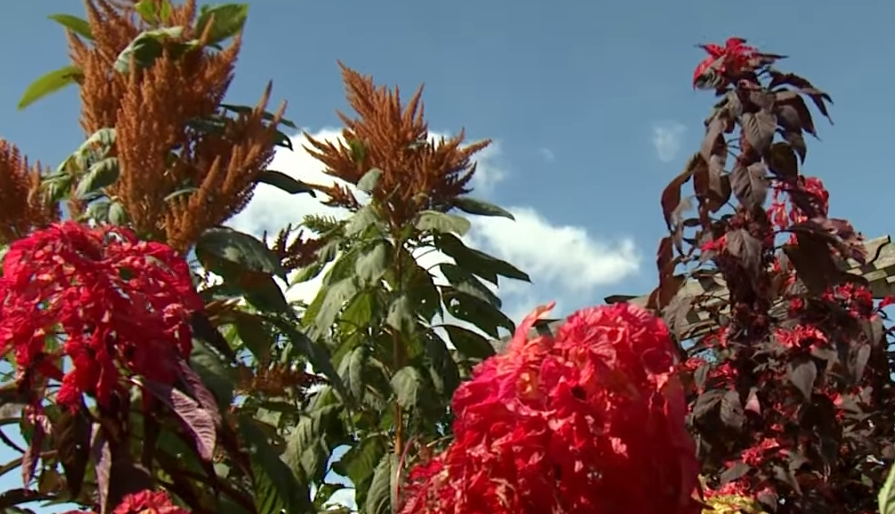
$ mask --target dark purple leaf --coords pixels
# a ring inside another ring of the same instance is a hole
[[[29,483],[33,480],[37,464],[40,458],[40,454],[42,450],[42,446],[46,435],[46,431],[42,423],[38,421],[34,423],[33,432],[30,443],[27,447],[22,457],[22,478],[24,487],[28,487]]]
[[[741,478],[750,471],[751,467],[742,461],[738,461],[723,472],[719,478],[722,485],[723,485]]]
[[[795,178],[798,174],[798,159],[793,149],[788,143],[780,141],[773,144],[767,157],[767,165],[771,172],[778,177],[787,178]]]
[[[757,154],[762,155],[769,149],[777,127],[777,120],[775,115],[766,111],[759,111],[757,112],[745,112],[741,117],[742,128],[747,140]]]
[[[871,346],[867,343],[860,343],[858,347],[854,352],[854,359],[851,366],[852,379],[857,383],[860,382],[865,370],[867,364],[871,355]]]
[[[76,411],[64,410],[57,419],[53,431],[53,439],[57,452],[58,460],[62,465],[65,475],[67,488],[73,496],[77,496],[80,492],[90,454],[91,423],[82,407]]]
[[[730,254],[738,258],[746,269],[752,271],[758,270],[761,262],[761,253],[762,249],[761,242],[750,234],[744,229],[737,229],[727,233],[727,249]]]
[[[807,399],[811,398],[818,371],[815,362],[809,357],[800,357],[793,361],[788,368],[788,377],[790,381],[802,394]]]
[[[766,173],[767,169],[765,165],[759,162],[746,167],[742,166],[738,166],[734,169],[730,180],[732,189],[736,197],[743,206],[748,210],[752,210],[763,205],[767,199],[768,183]]]
[[[692,415],[698,419],[703,417],[719,403],[724,394],[724,390],[713,389],[704,392],[698,397],[692,410]]]
[[[94,424],[91,446],[96,468],[97,491],[100,508],[100,514],[110,514],[120,503],[125,495],[153,488],[153,481],[148,471],[134,462],[130,455],[128,445],[120,443],[113,446],[103,433],[102,429],[98,424]]]
[[[742,404],[739,393],[735,390],[728,390],[721,399],[721,403],[720,416],[723,423],[733,428],[741,428],[744,421],[744,413]]]
[[[184,425],[192,434],[200,457],[208,462],[212,459],[216,442],[216,431],[214,417],[209,411],[201,407],[197,401],[191,398],[187,394],[168,385],[144,379],[140,383],[144,390],[150,393],[171,409],[180,419]]]
[[[198,401],[199,405],[209,413],[212,417],[216,427],[220,427],[221,421],[221,414],[218,407],[218,404],[214,396],[201,379],[196,372],[192,369],[187,361],[180,359],[178,363],[180,373],[180,377],[184,383],[185,388],[190,395]]]

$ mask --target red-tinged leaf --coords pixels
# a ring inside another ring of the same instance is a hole
[[[717,389],[711,389],[713,390],[708,390],[699,395],[692,410],[692,414],[694,418],[699,419],[704,417],[715,407],[721,402],[721,400],[725,393],[723,390]]]
[[[726,125],[725,119],[721,116],[714,116],[708,123],[706,129],[706,133],[701,146],[700,154],[705,162],[709,162],[718,147],[718,140],[721,139],[723,144],[723,139],[722,135]]]
[[[666,276],[672,274],[674,270],[673,239],[671,236],[665,236],[660,242],[656,257],[656,264],[660,277]]]
[[[727,249],[730,254],[738,258],[746,269],[752,271],[757,271],[760,267],[761,262],[762,246],[760,241],[754,237],[745,229],[737,229],[727,233]]]
[[[789,364],[787,372],[789,381],[800,391],[805,399],[810,400],[812,396],[814,386],[818,372],[815,362],[809,357],[800,357]]]
[[[731,179],[731,186],[738,201],[747,209],[751,211],[759,207],[763,206],[767,199],[768,189],[768,182],[766,174],[766,166],[759,162],[746,167],[742,166],[737,166],[733,171]]]
[[[22,464],[21,469],[23,485],[26,489],[34,477],[36,467],[40,458],[43,443],[47,434],[43,424],[39,422],[35,422],[33,427],[33,431],[30,443],[27,447],[22,457]]]
[[[742,128],[747,140],[752,147],[759,155],[763,155],[769,148],[773,139],[777,126],[777,120],[775,115],[766,111],[759,111],[754,113],[750,112],[745,112],[741,117],[741,122]]]
[[[730,198],[731,186],[729,177],[723,174],[727,153],[726,144],[722,150],[718,150],[722,153],[713,154],[709,163],[701,159],[693,171],[694,191],[697,197],[712,212],[716,212],[722,208]]]
[[[797,245],[784,245],[783,250],[796,271],[797,278],[801,281],[810,293],[815,295],[822,294],[827,289],[828,285],[838,283],[838,277],[841,273],[830,253],[829,246],[817,236],[809,234],[797,234]]]
[[[744,420],[744,412],[739,393],[734,390],[728,390],[721,399],[720,418],[724,424],[733,428],[738,429],[742,427]]]
[[[214,417],[209,411],[201,407],[199,403],[185,393],[170,386],[149,380],[141,380],[140,384],[144,389],[170,408],[172,412],[178,416],[184,425],[190,432],[193,438],[200,457],[208,462],[212,459],[216,442],[216,433]]]
[[[97,491],[100,508],[100,514],[110,514],[120,503],[125,495],[153,488],[153,481],[148,471],[134,463],[130,456],[128,447],[124,444],[113,445],[106,437],[98,424],[94,424],[91,446],[96,469]]]
[[[52,496],[44,495],[37,491],[23,488],[10,489],[0,494],[0,512],[14,512],[18,511],[17,506],[26,503],[36,502],[49,500],[54,498]]]
[[[785,142],[777,142],[772,145],[770,150],[766,159],[769,170],[776,176],[782,178],[794,178],[798,175],[799,165],[796,155],[792,147]]]
[[[742,461],[737,461],[720,475],[719,479],[721,484],[723,485],[741,478],[752,469],[751,467]]]
[[[800,132],[805,131],[813,136],[817,137],[816,128],[814,122],[813,117],[804,100],[797,92],[790,90],[785,90],[777,93],[777,102],[775,108],[775,112],[778,124],[786,131],[795,131]]]
[[[67,488],[73,497],[77,497],[81,490],[90,454],[91,423],[89,418],[81,408],[76,411],[64,410],[57,419],[53,431],[53,439],[57,452],[58,460],[62,465],[65,476]]]
[[[871,346],[867,343],[861,343],[857,349],[853,349],[853,357],[850,363],[850,370],[854,383],[859,383],[864,373],[867,364],[871,355]]]
[[[192,369],[187,361],[182,359],[178,361],[180,377],[186,390],[193,398],[197,400],[202,409],[208,412],[211,416],[214,422],[215,427],[221,427],[221,414],[219,410],[217,401],[211,391],[205,385],[196,372]]]
[[[669,183],[663,191],[661,198],[661,203],[667,227],[670,229],[676,224],[676,219],[681,201],[681,188],[691,177],[695,167],[698,163],[699,159],[699,155],[693,155],[684,170]]]
[[[826,93],[817,89],[812,83],[800,76],[790,73],[784,73],[777,71],[770,72],[771,78],[768,88],[773,89],[782,85],[790,85],[797,89],[798,91],[812,99],[818,109],[829,121],[832,125],[833,122],[828,113],[825,102],[833,103],[831,97]]]

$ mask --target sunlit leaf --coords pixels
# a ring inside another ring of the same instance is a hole
[[[39,100],[70,85],[77,83],[83,78],[83,72],[79,67],[73,66],[67,66],[48,72],[37,79],[28,86],[19,101],[17,109],[21,110],[29,106]]]
[[[422,232],[433,231],[437,233],[452,233],[461,236],[465,235],[471,227],[470,222],[463,217],[436,211],[424,211],[420,214],[415,227]]]
[[[511,220],[515,220],[514,216],[509,212],[498,206],[479,200],[464,196],[454,199],[453,206],[464,212],[469,214],[493,217],[503,217]]]
[[[288,467],[280,458],[277,452],[267,443],[267,438],[251,419],[239,418],[239,431],[244,442],[244,449],[249,457],[252,473],[253,498],[258,514],[280,514],[284,513],[309,514],[316,514],[316,510],[310,500],[310,491],[306,485],[298,482]]]
[[[207,43],[216,44],[236,35],[243,29],[248,15],[248,4],[229,4],[211,5],[205,4],[200,7],[199,15],[196,24],[196,34],[203,34],[207,31]]]
[[[72,32],[88,40],[93,40],[94,38],[90,25],[86,20],[72,15],[59,13],[61,14],[52,14],[48,16],[48,18],[55,21]]]

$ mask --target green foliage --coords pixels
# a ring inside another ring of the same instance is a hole
[[[82,79],[83,73],[81,69],[75,66],[69,65],[49,72],[38,78],[28,86],[19,101],[18,108],[20,110],[24,109],[39,100],[70,85],[77,83]]]

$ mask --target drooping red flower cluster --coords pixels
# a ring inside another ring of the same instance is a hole
[[[173,503],[168,495],[165,491],[153,491],[148,489],[139,492],[126,495],[118,506],[113,510],[113,514],[191,514],[188,510],[178,506]],[[95,513],[87,511],[69,511],[64,514],[95,514]]]
[[[471,381],[462,384],[453,397],[454,440],[445,452],[413,469],[402,495],[402,514],[603,513],[660,514],[697,513],[700,509],[693,496],[698,487],[698,465],[693,444],[685,428],[685,403],[682,389],[674,374],[675,352],[665,324],[641,308],[622,304],[581,310],[569,317],[555,338],[543,336],[529,341],[528,334],[537,318],[551,307],[538,308],[520,325],[506,353],[487,360],[477,368]]]
[[[3,261],[3,274],[0,278],[0,338],[4,352],[14,351],[20,379],[28,384],[39,375],[62,382],[56,402],[69,406],[78,406],[84,393],[95,395],[99,404],[106,404],[115,390],[121,388],[121,370],[154,380],[170,383],[176,375],[177,360],[189,354],[191,347],[190,314],[203,310],[203,302],[192,286],[188,264],[173,249],[161,243],[140,241],[132,232],[121,228],[92,228],[72,222],[63,222],[12,243]],[[63,373],[65,356],[71,359],[70,369]]]

